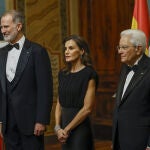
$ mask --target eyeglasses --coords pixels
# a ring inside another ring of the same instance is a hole
[[[123,49],[121,50],[126,50],[130,47],[137,47],[135,46],[129,46],[126,45],[122,46],[117,46],[117,50]]]

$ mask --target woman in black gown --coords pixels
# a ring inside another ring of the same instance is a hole
[[[95,71],[92,66],[91,61],[89,54],[89,49],[87,43],[80,37],[76,35],[72,35],[64,39],[63,43],[64,49],[64,58],[65,66],[59,73],[58,77],[59,81],[58,94],[58,98],[56,106],[55,114],[55,118],[56,122],[55,129],[58,139],[62,144],[62,150],[93,150],[94,148],[92,133],[89,117],[94,107],[95,101],[95,92],[97,87],[98,79],[97,73]]]

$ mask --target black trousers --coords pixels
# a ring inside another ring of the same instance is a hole
[[[113,150],[121,150],[119,139],[118,127],[116,130],[116,134],[114,146]]]
[[[4,140],[6,148],[6,150],[44,150],[44,135],[38,136],[33,135],[35,134],[29,135],[25,135],[20,132],[16,122],[12,107],[11,108],[11,103],[9,103],[8,110],[7,124],[6,131],[3,136],[4,136]]]

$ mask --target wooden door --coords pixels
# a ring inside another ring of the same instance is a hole
[[[85,37],[90,46],[91,50],[91,54],[93,61],[93,63],[99,76],[99,86],[97,95],[96,100],[96,105],[92,120],[96,131],[94,136],[98,136],[102,135],[107,138],[110,134],[111,130],[110,128],[112,124],[112,116],[115,98],[114,100],[113,96],[116,92],[117,82],[119,77],[120,67],[121,66],[119,57],[117,54],[116,47],[118,43],[120,35],[120,31],[127,29],[131,27],[132,17],[134,4],[134,0],[79,0],[79,18],[80,26],[79,24],[80,34]],[[103,130],[106,129],[108,133]]]

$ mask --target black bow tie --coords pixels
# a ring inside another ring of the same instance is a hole
[[[138,68],[138,65],[133,65],[135,66],[127,66],[127,72],[133,71],[136,72]]]
[[[8,49],[11,50],[13,48],[17,48],[15,49],[19,50],[19,43],[14,43],[16,44],[11,45],[13,44],[8,44]]]

